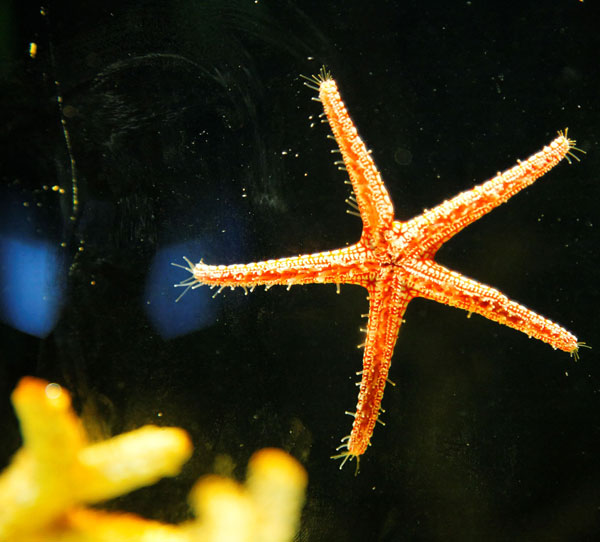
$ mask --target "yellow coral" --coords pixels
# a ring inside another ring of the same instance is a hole
[[[72,410],[70,395],[60,386],[29,377],[23,379],[13,394],[12,400],[21,425],[23,446],[0,477],[0,540],[8,542],[272,542],[288,542],[295,536],[307,481],[305,472],[298,462],[280,450],[267,449],[257,452],[250,460],[245,487],[227,478],[208,476],[198,481],[190,495],[190,503],[198,519],[178,525],[165,524],[128,514],[88,509],[83,505],[99,502],[153,483],[162,477],[176,475],[193,450],[189,438],[182,429],[146,426],[102,442],[90,444],[80,421]]]

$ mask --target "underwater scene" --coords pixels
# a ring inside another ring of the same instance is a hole
[[[9,542],[232,541],[595,541],[600,537],[600,231],[600,90],[598,10],[593,1],[519,2],[450,1],[132,0],[93,2],[7,0],[0,7],[0,416],[0,540]]]

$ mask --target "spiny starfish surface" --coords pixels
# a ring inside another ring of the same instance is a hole
[[[356,244],[337,250],[248,264],[222,265],[193,264],[185,258],[192,276],[177,285],[188,289],[204,285],[251,289],[258,285],[292,285],[313,283],[356,284],[368,290],[369,310],[359,396],[351,434],[343,439],[342,450],[335,458],[358,460],[369,444],[378,418],[393,351],[408,303],[418,296],[476,313],[496,322],[506,325],[576,356],[580,344],[576,337],[560,326],[508,298],[499,291],[437,264],[434,257],[439,248],[461,230],[526,187],[572,153],[575,143],[562,132],[547,146],[516,166],[406,222],[395,220],[392,202],[371,156],[357,132],[331,76],[323,69],[307,85],[317,91],[340,151],[354,191],[350,202],[359,211],[363,224],[362,235]]]

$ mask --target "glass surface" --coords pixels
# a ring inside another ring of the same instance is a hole
[[[461,233],[438,252],[437,261],[496,288],[600,348],[598,231],[600,111],[598,104],[600,42],[591,1],[521,2],[509,9],[504,2],[402,2],[215,0],[65,2],[39,3],[11,1],[0,7],[1,140],[0,145],[0,337],[1,461],[6,464],[21,442],[9,395],[22,375],[35,375],[67,386],[91,433],[99,439],[149,423],[182,427],[190,433],[196,451],[180,475],[105,505],[174,523],[189,517],[186,496],[198,475],[228,470],[241,479],[250,454],[266,445],[284,448],[301,461],[309,473],[309,486],[299,539],[336,541],[473,540],[598,540],[600,470],[600,367],[597,350],[582,350],[580,361],[505,327],[432,302],[417,299],[410,304],[399,336],[383,404],[385,427],[378,426],[356,478],[353,463],[341,470],[329,457],[352,426],[344,411],[354,409],[361,363],[366,291],[356,286],[315,285],[220,292],[204,287],[182,293],[172,285],[187,278],[182,257],[211,264],[243,263],[344,247],[360,237],[361,220],[346,213],[347,176],[333,165],[328,126],[318,123],[321,107],[300,77],[329,67],[361,136],[370,148],[401,219],[407,219],[492,176],[542,148],[564,127],[586,153],[570,166],[562,163],[532,186]]]

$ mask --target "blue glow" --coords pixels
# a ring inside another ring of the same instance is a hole
[[[25,333],[42,338],[50,333],[58,320],[64,299],[65,284],[64,283],[66,275],[61,260],[59,249],[49,242],[39,241],[24,238],[0,236],[0,318],[9,325]]]
[[[202,244],[198,240],[166,247],[157,252],[152,263],[146,284],[145,295],[145,310],[150,320],[163,338],[171,338],[189,333],[209,326],[215,321],[220,305],[219,300],[212,298],[213,293],[208,287],[201,287],[194,290],[190,290],[176,302],[177,297],[182,294],[185,288],[175,288],[174,285],[186,279],[191,275],[184,270],[176,267],[170,263],[186,265],[181,256],[185,255],[193,261],[196,255],[207,253]]]

